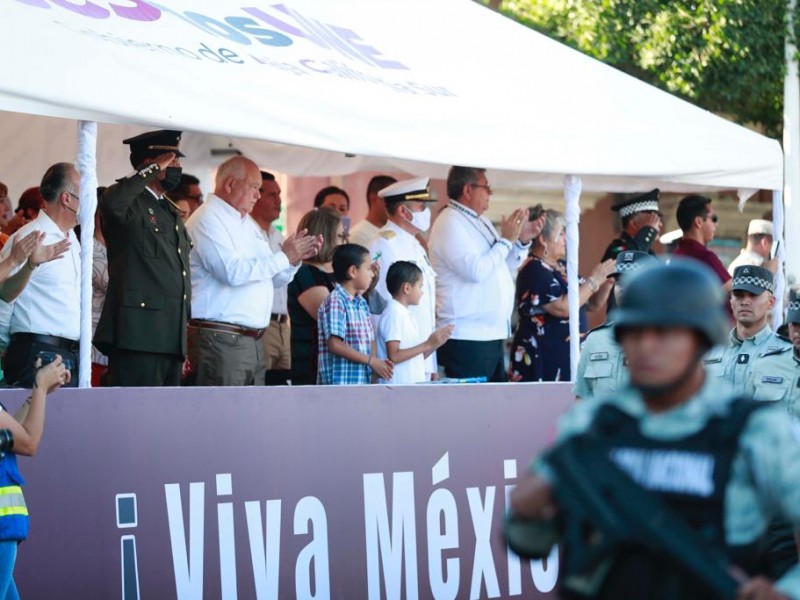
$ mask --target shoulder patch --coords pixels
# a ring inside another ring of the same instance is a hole
[[[383,230],[379,233],[380,237],[381,237],[387,240],[393,239],[397,235],[395,231],[389,230]]]

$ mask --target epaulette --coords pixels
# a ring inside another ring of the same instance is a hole
[[[779,355],[789,351],[794,350],[792,345],[784,347],[776,348],[771,348],[757,356],[762,359],[763,357]]]
[[[382,237],[387,240],[389,240],[393,238],[397,235],[395,231],[389,230],[383,230],[378,234]]]

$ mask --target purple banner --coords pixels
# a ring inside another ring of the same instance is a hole
[[[49,397],[45,437],[36,458],[20,460],[31,517],[31,536],[20,548],[16,574],[22,596],[30,598],[224,598],[479,598],[551,598],[559,561],[522,561],[508,553],[500,535],[507,494],[532,457],[553,439],[556,419],[572,401],[568,383],[465,386],[127,389],[62,390]],[[24,392],[5,392],[2,399],[12,410]]]

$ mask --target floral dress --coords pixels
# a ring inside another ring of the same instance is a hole
[[[566,273],[562,263],[559,268],[554,268],[535,256],[521,268],[516,281],[516,302],[519,319],[519,324],[511,346],[510,377],[511,381],[570,381],[569,319],[552,316],[543,307],[567,293]],[[580,324],[581,340],[585,337],[588,328],[585,305],[580,309]]]

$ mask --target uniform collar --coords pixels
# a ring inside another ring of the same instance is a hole
[[[768,338],[772,336],[772,331],[770,326],[767,323],[760,331],[753,336],[744,340],[740,340],[736,335],[736,330],[734,327],[730,333],[730,346],[741,346],[746,341],[752,342],[754,345],[759,346],[765,342]]]

